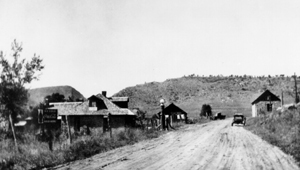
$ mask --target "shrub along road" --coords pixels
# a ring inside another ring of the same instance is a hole
[[[162,169],[176,169],[180,170],[201,169],[221,169],[240,170],[244,169],[248,170],[259,169],[288,169],[290,170],[299,168],[292,157],[284,153],[278,148],[267,143],[257,136],[246,130],[240,126],[231,126],[231,118],[225,120],[215,121],[204,124],[194,125],[189,125],[184,127],[179,130],[170,132],[155,139],[140,142],[133,145],[123,147],[96,155],[90,158],[55,167],[55,169],[83,169],[87,170],[94,169],[110,169],[115,170],[134,169],[149,169],[153,170]]]

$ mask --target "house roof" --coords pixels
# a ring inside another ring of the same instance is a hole
[[[58,115],[108,115],[109,111],[106,109],[99,110],[97,111],[93,111],[89,110],[89,102],[87,101],[83,102],[73,102],[55,103],[50,103],[55,106],[48,109],[57,109],[58,111]]]
[[[187,112],[186,112],[173,103],[171,103],[171,104],[164,108],[164,112],[167,113],[169,113],[175,110],[177,110],[179,112],[183,112],[181,113],[187,114]],[[154,107],[156,108],[152,108],[152,110],[148,113],[145,114],[146,119],[147,118],[151,118],[156,115],[160,115],[161,113],[161,107]]]
[[[182,113],[187,114],[187,112],[186,112],[179,107],[173,103],[169,104],[166,108],[165,106],[164,112],[168,114],[168,113],[172,113],[172,111],[177,110],[177,111]],[[147,113],[145,114],[145,118],[152,118],[153,116],[157,117],[160,116],[161,112],[161,107],[154,107],[156,108],[152,108],[149,113]]]
[[[252,105],[258,103],[262,101],[282,101],[279,98],[268,90],[266,90],[262,93],[254,94],[252,100],[251,99],[252,103],[251,103]]]
[[[177,106],[173,103],[171,103],[171,104],[167,106],[164,110],[164,111],[168,112],[172,111],[177,110],[185,114],[187,114],[187,112],[186,112]]]
[[[58,115],[108,115],[109,113],[112,115],[137,115],[128,109],[122,109],[113,103],[108,99],[101,94],[96,94],[98,95],[94,95],[87,99],[95,98],[103,101],[106,107],[106,109],[96,110],[90,110],[89,107],[89,101],[81,102],[72,102],[54,103],[50,103],[54,106],[48,109],[57,109],[58,111]]]
[[[102,100],[105,104],[108,110],[120,109],[120,108],[107,98],[101,94],[98,94],[94,97],[98,97],[97,98]]]
[[[113,97],[109,98],[112,102],[128,102],[129,101],[129,97]]]
[[[132,115],[133,116],[137,114],[128,109],[120,108],[118,109],[108,111],[112,114],[110,115]]]

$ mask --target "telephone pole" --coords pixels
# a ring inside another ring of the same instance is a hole
[[[296,105],[299,101],[297,89],[297,77],[295,72],[294,75],[295,76],[293,76],[295,84],[295,103]]]

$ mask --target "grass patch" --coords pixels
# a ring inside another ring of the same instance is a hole
[[[126,145],[135,143],[139,141],[153,138],[157,138],[162,132],[152,130],[144,131],[137,129],[129,129],[123,130],[119,129],[119,130],[114,131],[112,137],[108,134],[101,134],[96,131],[98,130],[92,131],[92,135],[88,136],[78,136],[73,143],[69,146],[57,139],[54,142],[54,146],[55,150],[51,152],[48,148],[48,144],[37,140],[34,135],[30,134],[23,134],[18,142],[18,153],[15,152],[14,144],[12,138],[0,139],[0,169],[41,169],[45,167],[49,167],[54,166],[72,161],[86,158],[99,153],[103,152]]]
[[[38,141],[36,137],[32,134],[28,133],[23,134],[19,133],[18,136],[18,152],[16,154],[13,140],[11,135],[4,132],[0,132],[0,170],[5,169],[41,169],[55,166],[69,162],[82,159],[93,156],[93,155],[111,150],[120,147],[133,144],[140,141],[159,137],[162,134],[167,133],[164,131],[159,131],[151,129],[145,130],[131,128],[124,129],[113,129],[112,138],[109,133],[102,133],[102,129],[91,129],[91,135],[84,135],[81,133],[74,134],[73,138],[74,140],[71,145],[67,145],[65,134],[61,134],[54,139],[53,144],[54,151],[51,152],[48,147],[48,143]],[[209,122],[209,119],[199,119],[193,119],[193,123],[201,124]],[[186,124],[183,122],[173,124],[174,129],[180,129]]]
[[[292,155],[298,163],[299,166],[300,160],[300,113],[297,109],[293,111],[286,111],[282,113],[273,113],[273,116],[261,117],[251,118],[247,119],[247,123],[245,128],[249,130],[271,144],[279,147],[283,151],[288,154]]]

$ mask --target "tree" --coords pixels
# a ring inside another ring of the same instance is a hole
[[[210,110],[212,110],[210,105],[206,104],[203,104],[202,107],[200,114],[200,118],[201,117],[203,116],[208,117],[212,115],[212,111]]]
[[[24,106],[25,106],[28,100],[28,91],[25,87],[25,85],[30,83],[34,80],[38,80],[39,75],[38,74],[44,67],[42,64],[42,59],[34,54],[34,55],[29,62],[24,59],[20,60],[20,54],[22,51],[22,44],[18,43],[15,39],[12,44],[12,54],[8,56],[4,55],[2,51],[0,53],[0,71],[1,69],[0,78],[1,82],[0,83],[0,102],[2,106],[5,106],[5,111],[1,114],[7,119],[9,119],[11,129],[13,133],[15,144],[17,148],[17,143],[14,128],[14,124],[16,116],[23,113]]]
[[[47,99],[49,103],[52,102],[65,102],[66,100],[65,101],[65,96],[62,94],[58,93],[54,93],[51,95],[49,95],[44,98]]]

